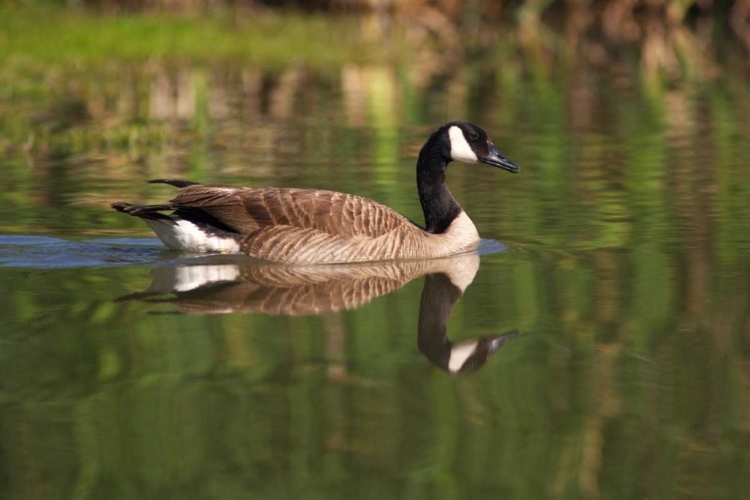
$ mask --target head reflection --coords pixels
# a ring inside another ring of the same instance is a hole
[[[452,281],[448,275],[440,273],[426,275],[420,305],[418,327],[418,346],[420,351],[436,366],[452,374],[470,373],[482,367],[492,355],[510,339],[516,337],[520,332],[514,331],[503,334],[466,338],[454,343],[447,336],[447,324],[455,305],[463,295],[463,290]]]
[[[451,374],[462,374],[477,370],[510,339],[518,335],[516,331],[503,334],[466,338],[454,343],[447,336],[447,324],[454,307],[473,280],[479,267],[479,255],[466,254],[445,259],[336,266],[293,266],[271,265],[249,260],[201,258],[199,264],[162,265],[153,268],[151,285],[144,291],[121,297],[118,301],[139,301],[175,305],[168,313],[203,315],[235,313],[258,313],[293,316],[322,314],[356,308],[400,288],[416,278],[425,276],[419,311],[417,342],[419,350],[434,365]]]

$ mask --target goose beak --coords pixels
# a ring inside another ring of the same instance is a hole
[[[491,355],[498,351],[506,342],[512,339],[521,335],[521,332],[518,330],[513,330],[513,331],[505,333],[495,337],[488,340],[487,345],[489,355]]]
[[[520,167],[508,159],[497,149],[495,145],[490,142],[489,145],[489,154],[481,158],[480,161],[487,164],[501,168],[512,173],[517,173],[520,171]]]

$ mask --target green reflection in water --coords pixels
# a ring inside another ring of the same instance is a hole
[[[454,310],[446,327],[452,341],[520,330],[483,368],[465,377],[451,377],[433,367],[419,350],[417,332],[423,277],[353,310],[305,316],[152,314],[169,309],[162,304],[113,302],[117,297],[147,289],[153,265],[108,266],[100,254],[95,267],[3,269],[0,273],[0,299],[5,305],[0,330],[0,476],[7,498],[320,497],[600,497],[742,497],[748,486],[748,303],[750,288],[750,211],[747,207],[747,89],[724,81],[641,92],[637,80],[624,89],[594,72],[558,80],[534,72],[527,80],[506,75],[481,92],[479,72],[418,86],[403,67],[353,67],[337,76],[294,67],[267,73],[254,67],[147,69],[116,65],[93,75],[71,68],[64,76],[37,80],[45,68],[1,76],[12,85],[3,97],[0,221],[3,233],[81,237],[149,235],[145,226],[105,208],[114,199],[157,201],[169,192],[141,184],[140,178],[188,176],[206,182],[315,187],[353,192],[384,201],[419,220],[413,167],[416,151],[430,129],[456,112],[485,126],[500,149],[524,168],[512,179],[487,168],[451,165],[450,186],[485,236],[509,243],[509,251],[484,257],[476,278]],[[130,262],[131,253],[114,256],[104,247],[111,264]],[[404,106],[382,102],[386,94]],[[146,253],[149,263],[164,256]]]

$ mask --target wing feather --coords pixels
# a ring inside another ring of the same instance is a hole
[[[292,228],[313,230],[339,237],[377,238],[391,232],[398,227],[414,225],[410,220],[388,207],[369,199],[349,194],[327,191],[303,189],[262,188],[258,189],[200,185],[191,185],[181,189],[179,193],[170,203],[177,209],[186,208],[203,210],[227,226],[242,234],[250,234],[269,227],[284,226]]]

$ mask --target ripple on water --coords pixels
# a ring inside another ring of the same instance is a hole
[[[480,240],[480,243],[477,249],[477,253],[481,256],[506,251],[508,248],[508,246],[498,241],[490,239],[484,239],[484,238]]]
[[[72,241],[52,237],[23,235],[0,235],[0,267],[13,268],[37,268],[104,267],[131,264],[148,264],[163,259],[164,254],[168,252],[157,238],[98,238],[79,241]],[[477,250],[480,256],[505,251],[507,246],[495,240],[482,239]]]
[[[52,268],[108,266],[151,263],[164,249],[157,239],[140,239],[108,238],[73,241],[41,236],[17,235],[0,235],[0,266],[19,268]]]

